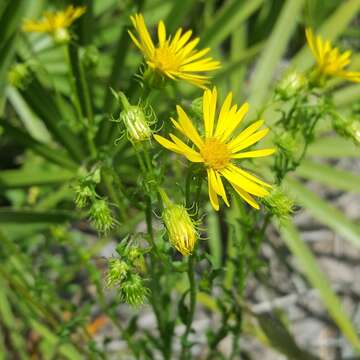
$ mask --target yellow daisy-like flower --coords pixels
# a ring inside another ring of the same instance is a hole
[[[38,21],[30,20],[25,20],[23,26],[23,30],[26,32],[46,32],[55,35],[59,34],[65,30],[77,19],[85,13],[87,7],[74,7],[73,5],[69,5],[64,11],[52,12],[45,12],[42,19]]]
[[[320,35],[315,36],[313,32],[310,28],[306,28],[306,36],[308,44],[316,60],[317,64],[317,69],[319,73],[328,76],[333,76],[343,78],[350,81],[356,82],[360,82],[360,72],[346,71],[345,68],[350,62],[351,51],[345,51],[344,53],[340,53],[339,49],[332,46],[329,40],[324,41]]]
[[[150,68],[165,77],[173,80],[182,79],[202,88],[208,83],[208,77],[199,73],[215,70],[220,67],[220,63],[214,60],[210,57],[203,58],[210,50],[208,47],[200,51],[195,49],[201,39],[197,38],[190,40],[192,34],[191,30],[185,32],[180,28],[176,32],[174,37],[166,37],[166,30],[163,20],[158,23],[158,44],[155,46],[146,26],[143,15],[136,14],[130,18],[136,30],[138,38],[129,30],[129,34],[136,46],[140,49],[144,56],[147,64]]]
[[[265,121],[259,120],[249,126],[238,135],[232,135],[248,111],[249,106],[246,102],[238,109],[236,105],[232,105],[232,92],[228,94],[221,108],[215,125],[215,119],[217,100],[217,90],[214,86],[213,91],[205,90],[203,97],[204,136],[200,136],[197,130],[183,109],[177,105],[178,121],[171,119],[175,127],[195,145],[197,150],[190,147],[174,135],[170,134],[171,141],[159,135],[154,135],[155,139],[163,146],[172,151],[184,155],[190,162],[204,163],[207,170],[209,199],[215,211],[219,209],[218,195],[222,198],[228,207],[229,204],[222,179],[223,176],[244,200],[254,208],[260,209],[252,195],[263,197],[269,194],[266,188],[271,186],[249,173],[243,170],[235,164],[236,159],[263,157],[273,154],[275,150],[271,148],[248,151],[243,151],[259,141],[268,133],[269,129],[258,130]]]

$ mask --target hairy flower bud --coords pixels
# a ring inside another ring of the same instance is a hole
[[[87,204],[90,199],[95,195],[93,190],[90,186],[81,184],[79,184],[75,186],[75,203],[78,208],[84,208]]]
[[[349,117],[350,118],[345,118],[336,113],[337,114],[333,114],[332,121],[333,127],[336,132],[340,135],[348,138],[352,140],[356,145],[360,145],[360,121],[357,119]]]
[[[287,219],[293,211],[294,203],[292,199],[288,197],[280,187],[275,187],[271,190],[270,194],[262,199],[263,203],[268,210],[281,221]]]
[[[127,275],[129,270],[129,266],[126,262],[119,259],[110,259],[109,262],[109,270],[106,279],[106,283],[108,287],[111,287],[115,285],[120,285],[125,279]]]
[[[306,79],[304,75],[298,72],[294,71],[286,74],[285,75],[278,83],[275,89],[275,91],[283,100],[287,100],[291,98],[297,94],[304,86],[306,83]]]
[[[140,106],[132,105],[129,103],[124,93],[120,92],[116,93],[114,90],[113,93],[117,100],[122,104],[123,110],[120,115],[120,119],[124,124],[126,128],[129,139],[131,141],[134,143],[145,141],[150,139],[152,135],[152,131],[149,125],[144,112]]]
[[[197,233],[193,223],[187,211],[184,206],[172,203],[169,199],[164,191],[160,189],[160,194],[162,198],[164,205],[164,210],[162,216],[165,227],[166,227],[170,242],[182,255],[187,256],[191,254],[194,248],[197,238]]]
[[[102,199],[96,199],[93,203],[90,209],[90,218],[93,224],[98,231],[106,233],[107,232],[112,228],[114,224],[114,220],[110,209],[106,201]]]
[[[8,80],[10,84],[11,85],[21,90],[25,89],[27,85],[30,81],[30,77],[31,77],[28,65],[23,63],[19,63],[14,65],[10,68],[10,69],[8,73]]]
[[[137,274],[129,274],[126,280],[121,285],[119,289],[120,300],[130,305],[135,306],[139,306],[143,304],[146,300],[146,299],[149,294],[150,290],[145,286],[142,278]]]

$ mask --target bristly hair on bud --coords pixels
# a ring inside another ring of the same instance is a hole
[[[272,188],[269,195],[263,198],[262,201],[265,206],[270,212],[273,215],[278,218],[280,222],[286,220],[291,214],[293,212],[294,204],[293,200],[287,196],[281,187],[276,186]]]
[[[130,273],[124,282],[122,282],[119,288],[119,292],[120,300],[132,306],[137,307],[143,304],[146,300],[150,292],[150,290],[145,286],[144,281],[141,276],[135,273]]]
[[[276,86],[275,92],[281,99],[285,101],[290,99],[297,95],[298,92],[306,86],[307,80],[303,74],[296,71],[292,71],[286,73]]]
[[[334,112],[330,115],[332,115],[332,124],[335,131],[340,135],[344,137],[352,140],[355,144],[359,146],[360,144],[360,121],[358,118],[352,117],[350,116],[346,118],[335,112]]]
[[[145,110],[141,105],[131,105],[123,92],[115,92],[113,89],[112,92],[115,97],[120,104],[123,110],[121,111],[119,121],[117,122],[122,122],[125,126],[128,138],[133,143],[137,143],[149,140],[153,133],[150,127],[151,122],[148,115]]]
[[[110,209],[106,200],[102,199],[95,199],[91,206],[89,213],[91,222],[98,231],[102,233],[106,233],[110,231],[110,229],[115,225],[115,220]]]
[[[21,90],[24,90],[31,80],[31,73],[29,67],[29,65],[25,63],[17,63],[11,67],[8,73],[8,80],[10,84],[11,85]]]
[[[124,261],[120,259],[116,258],[114,258],[109,260],[109,265],[108,263],[109,269],[106,278],[106,285],[109,287],[119,286],[126,278],[130,269],[129,265]]]
[[[168,234],[169,240],[172,246],[174,246],[183,256],[187,256],[192,254],[195,245],[198,237],[198,235],[193,222],[190,217],[185,207],[181,205],[175,204],[170,200],[163,189],[159,189],[160,195],[163,201],[164,209],[162,214],[162,218],[166,229]]]

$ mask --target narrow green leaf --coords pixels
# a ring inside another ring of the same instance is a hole
[[[180,1],[175,1],[173,2],[174,4],[167,17],[165,23],[169,34],[173,33],[177,28],[183,21],[187,14],[194,8],[195,4],[195,0],[184,0]]]
[[[58,352],[66,358],[70,360],[80,360],[85,359],[76,349],[72,344],[66,343],[56,335],[52,332],[44,325],[38,322],[34,319],[31,319],[30,322],[32,327],[38,334],[44,338],[50,343],[51,343],[54,348],[58,348]]]
[[[306,160],[301,163],[300,167],[296,170],[296,174],[297,174],[307,179],[314,180],[334,188],[355,193],[360,194],[360,176],[351,173],[351,172],[335,168],[335,167],[323,164],[312,162],[314,161]]]
[[[281,226],[277,225],[283,240],[292,253],[294,254],[299,264],[301,269],[313,287],[319,291],[319,295],[324,305],[339,328],[358,353],[360,353],[360,341],[358,337],[356,329],[353,326],[348,316],[345,312],[339,299],[332,289],[328,279],[321,270],[314,256],[309,248],[306,244],[300,237],[295,227],[292,222],[289,220],[283,222]]]
[[[298,22],[304,2],[304,0],[287,0],[283,7],[278,19],[268,40],[256,67],[251,84],[250,91],[250,97],[249,101],[251,105],[251,113],[253,114],[263,103],[266,99],[267,94],[269,90],[269,86],[273,78],[274,72],[281,58],[284,53]]]
[[[221,265],[222,252],[221,241],[220,227],[218,214],[212,210],[211,206],[208,204],[207,214],[208,212],[207,221],[208,237],[208,242],[213,263],[215,268],[219,268]]]
[[[356,158],[360,157],[360,152],[358,147],[357,147],[350,141],[340,137],[325,137],[319,139],[315,142],[309,146],[307,154],[311,156],[330,158],[355,157]]]
[[[0,171],[0,188],[5,189],[24,188],[32,186],[41,186],[46,185],[57,184],[65,182],[70,180],[74,178],[75,174],[69,171],[62,169],[56,171],[52,170],[28,169],[25,170],[22,169],[18,170],[14,170]]]
[[[298,203],[306,208],[312,216],[322,223],[326,225],[340,235],[357,247],[360,248],[360,229],[348,219],[345,215],[312,192],[295,179],[288,178],[285,182],[289,191],[296,199]]]
[[[0,126],[4,128],[5,132],[13,138],[20,144],[30,149],[36,153],[40,155],[46,159],[56,164],[64,167],[68,169],[76,169],[77,165],[64,153],[61,151],[53,149],[46,145],[41,143],[33,138],[29,135],[21,130],[9,124],[5,120],[0,119]]]
[[[260,7],[264,0],[251,0],[243,1],[233,0],[227,2],[218,12],[210,27],[205,30],[201,36],[201,45],[204,46],[214,47],[218,45],[238,27],[242,22],[246,20]]]
[[[342,106],[346,106],[354,104],[360,101],[360,84],[353,84],[355,85],[350,85],[343,88],[335,92],[334,93],[334,101],[336,105],[337,106],[341,107]]]
[[[15,210],[10,208],[0,208],[0,224],[9,224],[14,223],[18,224],[27,223],[46,223],[50,224],[55,223],[61,223],[72,220],[76,220],[79,216],[74,212],[62,210],[47,211],[45,212],[40,211],[36,211],[32,209]]]

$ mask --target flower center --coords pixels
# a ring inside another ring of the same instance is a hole
[[[166,45],[155,49],[154,57],[152,60],[156,68],[157,68],[163,71],[176,70],[179,68],[180,64],[179,60],[177,57],[175,52]]]
[[[226,144],[222,142],[215,138],[206,139],[204,144],[200,150],[200,153],[203,159],[205,164],[209,167],[215,170],[220,170],[226,167],[229,163],[231,154]]]

